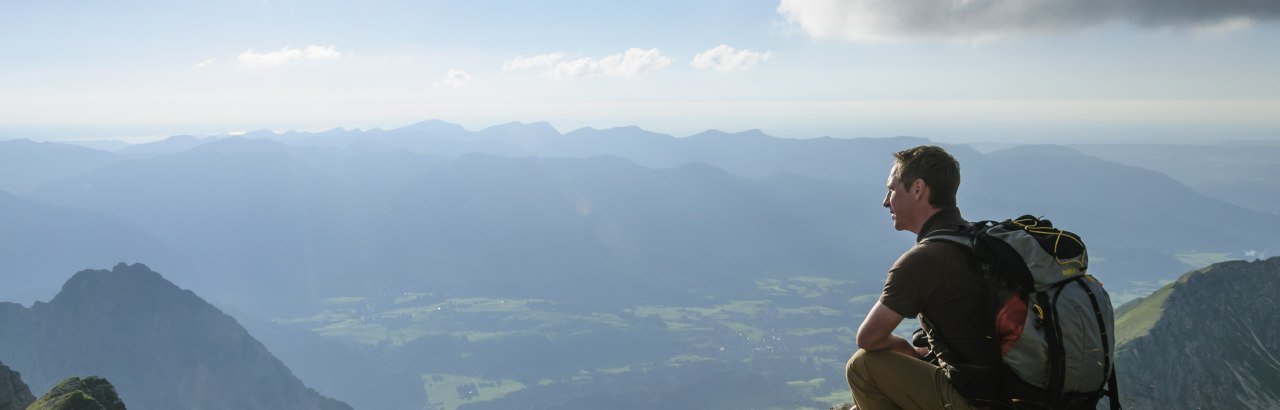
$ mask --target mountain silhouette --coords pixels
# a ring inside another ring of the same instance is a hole
[[[323,396],[306,387],[287,368],[232,319],[188,290],[182,290],[142,264],[127,265],[120,263],[111,270],[86,270],[78,273],[65,283],[61,292],[47,303],[39,302],[28,308],[12,303],[0,303],[0,359],[22,373],[25,381],[37,391],[47,390],[68,375],[98,374],[112,381],[124,401],[137,408],[184,409],[258,408],[263,409],[350,409],[345,404]]]
[[[50,142],[36,142],[24,139],[0,141],[0,190],[15,192],[25,192],[37,186],[60,178],[72,176],[122,161],[122,158],[109,152],[97,150],[75,145]]]
[[[1117,311],[1117,369],[1125,406],[1136,408],[1275,408],[1280,405],[1280,363],[1275,352],[1280,349],[1280,315],[1276,313],[1277,296],[1280,292],[1280,256],[1265,260],[1221,262],[1189,273],[1147,297],[1127,304]]]

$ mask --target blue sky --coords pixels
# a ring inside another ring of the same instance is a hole
[[[915,135],[946,142],[1208,142],[1250,139],[1280,140],[1280,6],[1268,2],[1173,0],[1049,0],[561,1],[248,1],[201,2],[175,1],[6,2],[0,18],[0,139],[146,138],[259,129],[391,128],[434,117],[474,129],[510,121],[548,121],[561,130],[632,125],[681,136],[708,129],[739,130],[757,128],[782,137],[873,137]]]

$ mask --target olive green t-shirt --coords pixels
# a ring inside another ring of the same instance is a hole
[[[958,209],[953,207],[938,211],[925,223],[915,245],[903,254],[890,268],[880,302],[903,317],[919,317],[929,339],[931,348],[945,364],[981,364],[999,366],[1000,360],[998,350],[993,349],[992,326],[987,307],[987,286],[970,253],[959,245],[942,241],[922,242],[928,233],[942,229],[955,229],[967,226]],[[939,335],[946,341],[939,343]]]

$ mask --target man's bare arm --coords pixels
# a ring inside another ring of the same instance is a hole
[[[897,352],[915,357],[921,356],[918,351],[906,340],[892,333],[904,318],[883,304],[878,300],[868,314],[866,318],[859,328],[856,337],[856,342],[859,348],[869,351],[891,349]]]

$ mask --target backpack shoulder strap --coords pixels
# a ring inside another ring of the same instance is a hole
[[[1119,397],[1117,380],[1115,367],[1115,363],[1111,361],[1111,355],[1106,328],[1101,309],[1097,298],[1091,289],[1082,280],[1075,281],[1082,287],[1089,297],[1095,314],[1102,338],[1101,343],[1104,350],[1104,368],[1109,368],[1110,372],[1106,385],[1106,396],[1108,396],[1111,408],[1117,410],[1122,409]]]
[[[980,230],[985,225],[985,221],[976,224],[966,223],[965,224],[931,231],[926,234],[921,242],[942,241],[948,242],[960,245],[971,250],[974,245],[974,238]]]
[[[1114,366],[1109,378],[1107,391],[1106,395],[1109,397],[1110,407],[1113,410],[1123,410],[1119,396],[1117,378]]]
[[[939,230],[928,233],[922,242],[928,242],[941,241],[955,243],[967,247],[971,247],[973,242],[971,237],[953,230]]]

